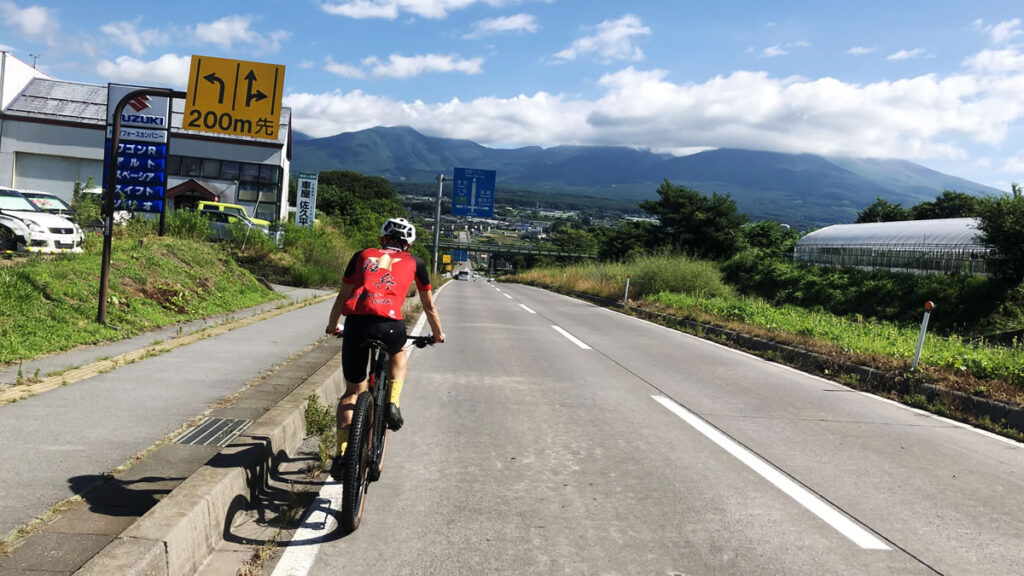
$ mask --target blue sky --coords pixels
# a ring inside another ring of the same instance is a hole
[[[0,48],[37,67],[56,78],[102,84],[109,82],[185,88],[191,54],[286,65],[284,103],[293,109],[294,128],[316,137],[386,125],[408,125],[428,135],[470,139],[488,146],[622,145],[683,154],[710,148],[731,147],[840,156],[901,158],[1005,190],[1024,179],[1024,7],[1019,0],[844,1],[536,0],[307,0],[132,2],[105,0],[0,0]]]

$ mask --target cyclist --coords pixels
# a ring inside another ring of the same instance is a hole
[[[407,357],[404,347],[407,339],[402,307],[411,284],[415,281],[422,307],[432,330],[434,342],[444,342],[444,336],[433,298],[427,268],[423,261],[407,251],[416,237],[415,227],[403,217],[386,220],[381,229],[381,247],[366,249],[353,255],[344,273],[342,286],[331,310],[326,332],[337,333],[340,316],[345,316],[342,364],[347,390],[337,406],[337,452],[339,459],[346,449],[354,404],[359,393],[367,390],[367,369],[369,350],[363,343],[368,339],[380,340],[385,344],[391,357],[389,373],[391,390],[386,416],[387,427],[398,431],[404,422],[399,407],[399,399],[407,367]]]

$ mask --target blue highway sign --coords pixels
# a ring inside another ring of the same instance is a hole
[[[487,170],[464,168],[454,168],[452,214],[457,215],[491,218],[494,213],[494,196],[496,172],[492,170]]]

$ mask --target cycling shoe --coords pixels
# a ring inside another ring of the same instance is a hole
[[[399,408],[395,403],[389,403],[386,412],[386,417],[387,427],[392,430],[396,431],[400,429],[404,423],[404,421]]]

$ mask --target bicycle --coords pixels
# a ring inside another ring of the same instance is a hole
[[[341,462],[342,499],[341,524],[344,533],[352,533],[359,525],[365,503],[365,497],[369,484],[378,480],[382,471],[384,455],[386,451],[388,431],[385,412],[390,396],[390,381],[388,375],[390,357],[384,344],[378,340],[370,339],[364,344],[370,347],[370,364],[368,390],[359,394],[354,407],[349,433],[348,446]],[[434,343],[432,336],[407,336],[420,349]]]

